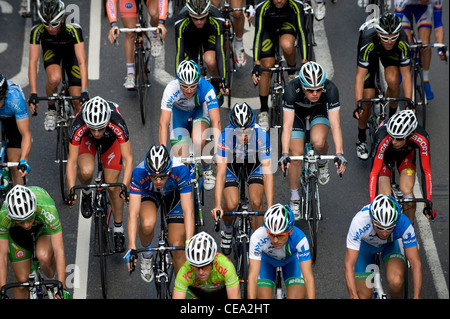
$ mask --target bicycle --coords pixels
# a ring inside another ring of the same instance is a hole
[[[97,148],[97,175],[93,184],[83,185],[76,185],[70,189],[69,198],[74,199],[75,191],[81,189],[87,190],[92,189],[94,194],[93,197],[93,213],[95,224],[94,256],[99,257],[101,285],[103,298],[107,299],[107,266],[106,257],[115,254],[114,242],[112,229],[110,226],[111,213],[112,213],[107,189],[111,187],[121,187],[121,193],[127,199],[127,187],[122,183],[105,183],[103,165],[101,157],[102,153],[102,147],[100,144]]]
[[[63,284],[58,280],[50,280],[44,279],[41,273],[39,262],[36,255],[36,234],[37,230],[36,229],[31,232],[32,243],[31,258],[31,271],[28,277],[28,282],[18,282],[6,284],[0,288],[0,299],[9,299],[7,292],[9,289],[21,287],[27,287],[29,291],[29,299],[56,299],[57,296],[62,299],[64,299]]]
[[[58,93],[54,93],[53,96],[47,96],[38,97],[38,100],[54,101],[57,108],[57,119],[56,124],[57,138],[56,157],[55,162],[58,163],[59,169],[59,173],[60,189],[63,201],[65,201],[69,192],[66,175],[66,170],[70,139],[70,132],[75,115],[74,112],[74,107],[71,101],[82,98],[79,96],[70,96],[69,91],[69,85],[64,70],[62,73],[62,85]],[[36,113],[32,115],[37,115],[37,111]]]
[[[202,214],[202,207],[204,204],[203,178],[199,170],[199,166],[202,161],[212,161],[213,156],[194,156],[193,142],[190,145],[189,157],[177,157],[181,162],[188,165],[190,172],[191,179],[189,184],[192,184],[193,190],[193,205],[195,228],[193,233],[197,233],[201,230],[199,228],[204,226],[204,222]]]
[[[334,162],[340,164],[339,159],[334,155],[319,155],[315,153],[313,146],[310,140],[310,117],[307,115],[305,126],[305,140],[304,155],[298,156],[290,156],[290,160],[298,160],[303,161],[301,173],[299,190],[300,190],[301,205],[300,206],[301,218],[308,223],[309,233],[309,239],[311,258],[314,264],[317,258],[318,242],[318,231],[319,221],[323,219],[320,209],[320,204],[318,184],[318,160],[334,160]]]
[[[306,60],[311,61],[315,61],[313,47],[317,46],[316,42],[315,41],[314,29],[313,28],[315,16],[314,15],[314,10],[311,5],[310,1],[305,1],[304,4],[303,9],[305,16],[305,31],[306,37],[307,53]]]
[[[145,125],[149,100],[150,81],[151,57],[151,44],[149,36],[147,32],[152,31],[157,31],[158,27],[147,27],[147,23],[144,15],[143,8],[144,6],[141,0],[136,1],[138,18],[135,28],[119,28],[120,32],[132,32],[136,33],[135,46],[135,90],[137,90],[139,99],[140,111],[142,124]],[[115,46],[119,45],[117,38],[115,39]]]
[[[236,211],[227,212],[223,212],[223,216],[232,216],[236,217],[233,222],[233,242],[234,240],[233,249],[234,258],[236,261],[236,269],[240,284],[241,298],[246,300],[247,296],[248,277],[249,259],[249,245],[252,228],[251,224],[252,220],[252,216],[264,216],[265,212],[249,211],[249,201],[246,195],[245,187],[247,176],[243,167],[240,166],[238,176],[239,176],[240,194],[240,200]],[[217,233],[220,228],[220,218],[216,220],[214,228]],[[221,214],[219,210],[217,214]]]
[[[168,239],[168,228],[165,219],[166,211],[164,202],[163,200],[160,210],[160,231],[158,243],[156,246],[144,248],[136,249],[136,253],[141,253],[151,251],[156,252],[156,256],[153,257],[152,267],[155,275],[154,281],[157,294],[157,299],[171,299],[172,295],[171,286],[174,273],[172,258],[170,252],[177,250],[184,250],[186,246],[169,246]],[[130,274],[136,269],[134,264],[135,258],[133,254],[130,255]]]
[[[357,101],[357,108],[358,112],[361,112],[363,103],[371,103],[371,107],[372,111],[367,123],[368,139],[367,143],[370,158],[374,156],[375,148],[375,142],[376,144],[375,136],[378,129],[388,117],[389,104],[392,102],[406,102],[405,107],[403,108],[408,108],[415,109],[415,105],[413,101],[409,98],[403,97],[392,98],[384,96],[384,93],[378,90],[378,97],[362,99]]]

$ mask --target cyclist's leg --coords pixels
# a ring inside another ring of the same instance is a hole
[[[180,156],[185,157],[189,156],[189,143],[191,140],[191,131],[192,127],[191,120],[192,122],[191,113],[182,111],[175,107],[172,109],[172,113],[169,125],[169,137],[173,152],[174,156]]]
[[[123,45],[125,57],[127,73],[126,81],[124,85],[127,88],[133,88],[135,79],[135,68],[134,64],[135,58],[135,46],[134,42],[136,37],[136,34],[132,32],[126,32],[124,36],[125,36],[124,45]],[[137,20],[137,7],[134,1],[128,1],[120,0],[119,5],[119,9],[122,23],[125,28],[134,28],[136,24]]]
[[[391,187],[390,176],[391,178],[391,172],[389,168],[386,164],[383,163],[378,179],[378,193],[380,194],[387,195],[391,195],[392,192]]]
[[[18,129],[15,117],[12,117],[8,119],[3,119],[2,122],[4,126],[6,137],[8,141],[7,144],[8,149],[7,150],[7,157],[9,162],[19,162],[21,158],[22,154],[21,143],[22,145],[22,137]],[[11,167],[10,170],[11,178],[12,176],[13,185],[23,185],[23,179],[21,178],[21,174],[17,168],[18,167]]]
[[[399,299],[403,297],[404,276],[405,264],[405,258],[401,252],[398,240],[392,242],[386,246],[382,253],[382,257],[385,264],[387,281],[389,285],[388,290],[389,294],[392,299]]]
[[[36,244],[36,255],[39,261],[39,263],[42,273],[49,279],[55,278],[56,268],[56,261],[53,248],[52,243],[51,235],[47,234],[43,234],[37,239]]]
[[[150,193],[141,197],[141,206],[139,214],[139,222],[138,231],[141,244],[144,247],[148,247],[151,245],[154,235],[155,225],[157,221],[157,211],[159,204],[160,200],[158,199],[156,194]],[[140,263],[141,271],[141,277],[144,281],[148,283],[152,281],[154,277],[154,273],[152,268],[153,256],[152,252],[144,252],[141,259]]]
[[[399,184],[400,190],[403,194],[405,198],[414,198],[413,190],[415,182],[416,168],[415,164],[414,151],[412,151],[402,162],[399,166]],[[412,224],[414,224],[415,213],[416,209],[416,203],[412,202],[403,204],[403,210],[404,214],[408,216]]]
[[[179,191],[174,191],[168,195],[163,198],[166,207],[168,212],[166,216],[167,223],[168,227],[168,240],[170,246],[184,246],[185,240],[185,229],[184,218]],[[185,256],[185,252],[182,250],[172,251],[175,276],[186,260]]]
[[[275,286],[277,266],[272,264],[267,260],[270,258],[263,254],[261,260],[260,272],[258,277],[257,294],[257,299],[272,299],[273,294],[273,290]]]
[[[283,52],[283,55],[285,59],[288,66],[295,66],[296,64],[296,49],[295,44],[296,34],[285,33],[281,35],[280,36],[280,41],[279,45]]]
[[[375,248],[361,241],[361,244],[354,270],[355,274],[356,285],[358,297],[361,299],[370,299],[372,296],[372,285],[371,280],[373,277],[373,270],[375,266],[375,256],[377,252],[374,250]]]
[[[288,176],[290,192],[290,204],[291,208],[298,219],[300,216],[300,196],[298,191],[300,179],[301,171],[301,161],[296,160],[292,160],[290,164],[288,172]],[[289,148],[289,154],[292,156],[298,156],[303,155],[304,151],[305,128],[303,120],[296,114],[294,121],[291,137]]]
[[[31,247],[32,249],[31,237],[28,232],[27,232],[19,226],[10,228],[9,247],[9,258],[13,270],[15,275],[15,282],[28,282],[28,275],[30,274],[31,262]],[[22,287],[24,288],[14,288],[14,299],[28,299],[28,288]]]
[[[306,291],[305,284],[301,270],[299,258],[297,257],[290,262],[284,266],[282,268],[283,275],[287,292],[287,299],[304,299],[306,295]]]
[[[390,66],[385,66],[385,78],[387,85],[386,96],[389,97],[399,97],[400,95],[400,90],[401,90],[399,82],[400,71],[400,67],[396,65],[388,65]],[[392,102],[390,103],[389,104],[389,114],[388,112],[389,117],[396,113],[395,112],[398,106],[398,102]]]
[[[89,137],[84,136],[81,142],[78,155],[78,171],[77,176],[81,184],[88,184],[92,181],[93,174],[95,167],[95,159],[96,149],[93,145],[93,143]]]
[[[64,68],[63,72],[67,72],[66,73],[68,79],[69,87],[69,94],[72,96],[81,96],[81,82],[82,84],[81,78],[80,67],[79,69],[78,61],[75,55],[70,56],[64,57],[63,62],[63,68]],[[77,99],[72,101],[74,108],[75,114],[77,114],[81,108],[81,101]]]
[[[264,210],[263,196],[265,191],[264,189],[262,167],[260,163],[249,175],[248,182],[248,188],[249,198],[252,210],[260,212]],[[255,230],[263,225],[263,216],[260,216],[252,218],[252,229]]]
[[[62,72],[61,68],[59,64],[59,60],[55,59],[54,63],[49,64],[45,63],[46,66],[45,69],[47,76],[48,79],[46,85],[46,92],[47,96],[51,96],[54,94],[52,93],[57,93],[58,86],[61,81]],[[54,105],[54,101],[49,101],[49,106]]]

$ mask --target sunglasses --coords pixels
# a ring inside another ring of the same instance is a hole
[[[321,87],[312,88],[308,88],[304,87],[304,91],[309,93],[313,93],[315,92],[319,93],[323,91],[324,87],[325,86],[319,86]]]
[[[181,83],[180,84],[181,88],[186,89],[184,90],[191,89],[196,89],[198,85],[198,83],[193,84],[189,85]]]
[[[28,223],[34,219],[35,218],[35,214],[34,213],[31,217],[24,221],[17,221],[16,219],[15,223],[21,225],[27,224]]]
[[[380,231],[384,231],[388,232],[392,231],[395,227],[395,225],[390,226],[388,227],[384,227],[377,225],[374,224],[375,227]]]
[[[389,37],[390,36],[381,35],[381,34],[379,35],[382,41],[383,40],[385,42],[391,41],[394,42],[398,39],[399,35],[399,33],[398,33],[394,35]]]
[[[273,234],[268,231],[267,232],[270,237],[277,238],[280,240],[284,239],[287,236],[289,232],[290,231],[282,233],[278,234]]]
[[[167,178],[170,174],[171,173],[168,173],[164,174],[150,174],[150,178],[154,180],[163,180]]]
[[[60,25],[61,21],[57,21],[59,22],[48,23],[46,22],[42,22],[45,27],[49,27],[56,28]]]
[[[245,135],[251,135],[253,133],[254,129],[255,128],[249,128],[245,129],[234,129],[235,134],[240,136]]]
[[[200,21],[201,20],[205,19],[207,16],[207,14],[203,16],[196,16],[190,15],[190,17],[194,20]]]
[[[198,270],[203,270],[205,271],[209,269],[211,266],[212,268],[212,264],[207,264],[209,265],[200,266],[202,267],[192,266],[195,270],[200,271]]]

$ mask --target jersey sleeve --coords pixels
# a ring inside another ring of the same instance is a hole
[[[418,127],[415,133],[410,139],[412,141],[417,145],[419,151],[422,176],[422,191],[424,195],[430,201],[432,197],[432,175],[431,171],[430,150],[430,144],[429,137],[426,131],[422,128]]]
[[[116,3],[117,5],[117,0],[107,0],[106,3],[106,10],[109,21],[111,23],[117,22],[117,8]]]

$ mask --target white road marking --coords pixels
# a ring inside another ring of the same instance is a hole
[[[100,56],[101,34],[101,7],[102,1],[91,1],[90,11],[89,32],[89,41],[88,64],[88,80],[99,80],[100,76]]]
[[[22,56],[21,64],[19,73],[13,76],[10,80],[19,85],[23,88],[29,84],[28,77],[29,55],[29,39],[31,28],[32,27],[30,18],[26,18],[25,21],[24,36]],[[37,67],[39,72],[39,62]]]
[[[74,284],[75,282],[73,293],[73,299],[86,299],[87,295],[87,287],[89,264],[90,249],[91,225],[91,218],[87,219],[82,216],[80,212],[78,212],[77,243],[76,248],[76,252],[75,263],[77,267],[74,268]],[[77,201],[81,204],[81,198]]]

